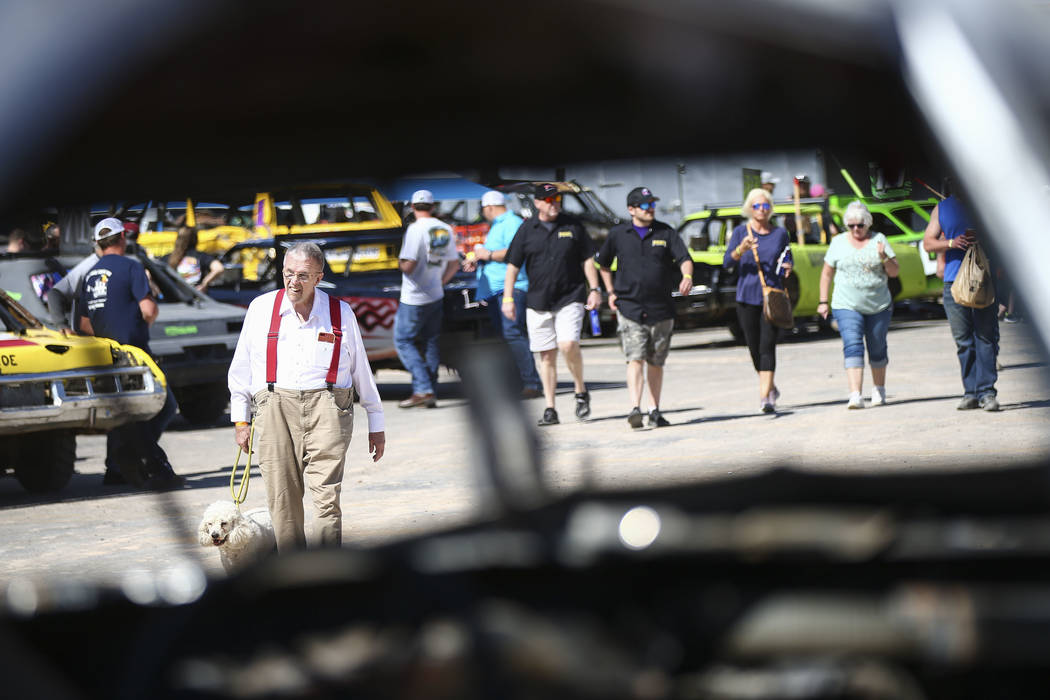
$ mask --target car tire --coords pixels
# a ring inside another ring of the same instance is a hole
[[[14,468],[15,477],[28,492],[41,493],[59,491],[67,485],[73,475],[76,452],[76,435],[70,430],[55,430],[28,434],[19,444],[17,463]]]
[[[229,403],[230,394],[227,385],[221,381],[208,384],[186,386],[173,389],[180,413],[189,424],[198,426],[213,425],[223,416]]]

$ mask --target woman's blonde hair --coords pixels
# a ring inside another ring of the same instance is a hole
[[[771,195],[767,190],[760,188],[755,188],[748,193],[744,201],[742,214],[748,219],[752,218],[753,212],[754,211],[752,207],[756,200],[760,198],[765,199],[769,203],[772,211],[773,201]]]

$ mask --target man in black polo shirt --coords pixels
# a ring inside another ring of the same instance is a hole
[[[505,256],[507,267],[504,290],[513,290],[519,269],[524,266],[529,278],[529,287],[526,298],[526,321],[532,352],[540,352],[540,376],[546,402],[545,414],[537,423],[542,426],[556,424],[560,421],[554,406],[557,382],[556,362],[559,349],[563,354],[575,384],[575,414],[581,421],[590,415],[589,394],[583,379],[583,361],[579,343],[585,309],[596,309],[601,301],[597,270],[593,262],[594,245],[580,222],[561,212],[561,196],[555,185],[544,183],[535,187],[534,200],[537,213],[520,226]],[[504,293],[501,310],[508,319],[515,320],[514,298]]]
[[[685,245],[670,225],[655,220],[655,197],[648,188],[638,187],[628,194],[627,207],[632,220],[613,226],[596,258],[601,267],[601,276],[609,295],[609,307],[617,312],[623,350],[627,360],[627,384],[633,407],[628,417],[631,428],[642,428],[643,418],[640,403],[644,383],[643,360],[647,366],[648,384],[651,407],[648,418],[650,427],[663,427],[670,424],[660,413],[659,407],[664,365],[668,353],[674,322],[672,292],[676,287],[681,294],[688,295],[692,286],[693,264]],[[611,267],[615,259],[616,263],[615,284]]]

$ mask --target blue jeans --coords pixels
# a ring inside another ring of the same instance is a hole
[[[849,309],[832,309],[843,342],[844,368],[863,368],[865,364],[865,344],[866,342],[869,364],[873,369],[888,366],[887,336],[892,310],[892,305],[880,312],[866,315]]]
[[[525,389],[541,389],[541,383],[536,369],[533,355],[530,349],[526,323],[526,291],[515,288],[512,294],[515,303],[516,319],[512,321],[502,314],[502,292],[490,297],[487,301],[492,331],[501,333],[511,351],[517,365],[522,385]]]
[[[996,395],[995,384],[997,380],[996,362],[998,353],[999,331],[996,303],[982,309],[976,309],[957,305],[951,294],[952,282],[944,282],[943,303],[951,331],[956,345],[965,396],[979,398]]]
[[[396,351],[402,364],[411,373],[413,394],[434,393],[437,381],[440,358],[438,340],[443,318],[443,300],[424,305],[399,304],[395,317],[394,328],[394,342]],[[422,354],[417,345],[423,345]]]

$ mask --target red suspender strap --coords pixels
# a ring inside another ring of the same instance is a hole
[[[266,374],[266,380],[269,390],[273,391],[274,385],[276,378],[277,356],[277,344],[279,333],[281,319],[280,314],[280,308],[286,291],[282,288],[277,292],[274,303],[269,331],[267,337]]]
[[[327,375],[326,380],[329,390],[335,385],[337,379],[342,336],[341,323],[341,316],[340,301],[336,297],[329,295],[330,318],[335,339],[330,366]]]

